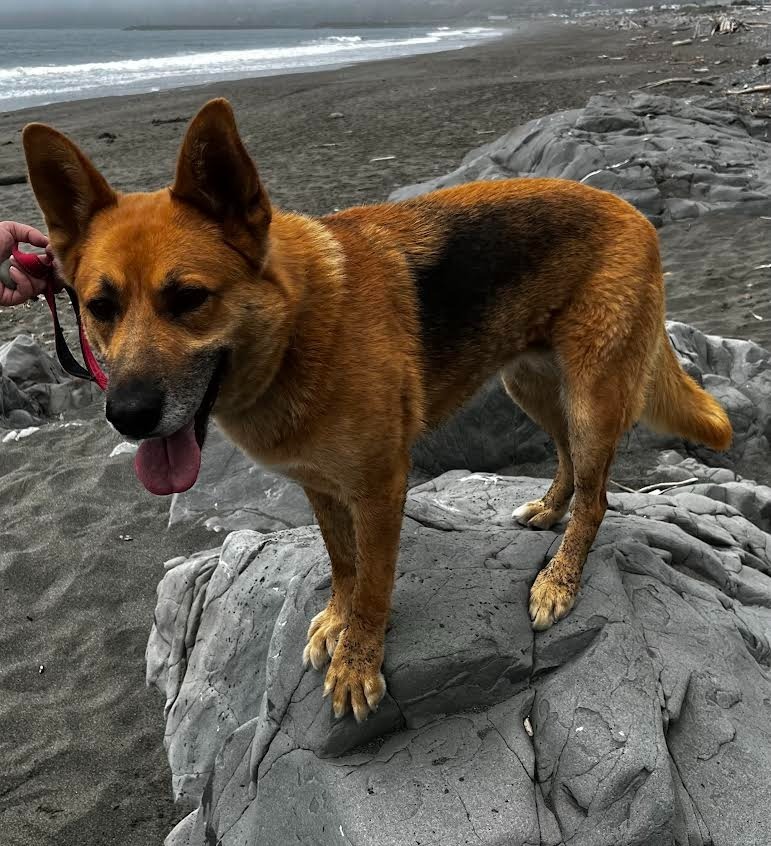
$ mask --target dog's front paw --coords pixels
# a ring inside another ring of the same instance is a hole
[[[344,630],[340,637],[327,673],[324,688],[324,697],[331,695],[333,711],[338,719],[348,711],[349,703],[358,722],[365,720],[369,713],[376,710],[386,691],[386,683],[381,671],[383,656],[383,636],[350,627]]]
[[[559,577],[553,567],[549,565],[539,573],[531,588],[530,594],[529,611],[532,622],[533,630],[544,630],[563,617],[571,610],[575,601],[578,585]]]
[[[347,625],[347,615],[342,613],[338,607],[334,598],[332,598],[325,609],[318,614],[312,619],[308,632],[306,646],[303,653],[303,661],[305,666],[312,665],[314,669],[318,670],[322,668],[329,657],[333,656],[340,634]]]

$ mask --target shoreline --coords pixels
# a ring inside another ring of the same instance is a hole
[[[483,20],[436,19],[430,20],[395,22],[376,21],[362,22],[320,22],[303,27],[277,24],[271,25],[248,24],[238,25],[193,25],[135,25],[115,28],[125,32],[184,31],[240,31],[263,30],[267,31],[276,30],[280,31],[296,29],[305,30],[334,29],[375,29],[404,28],[430,26],[436,27],[468,25],[473,27],[487,25],[493,22]]]
[[[527,20],[511,20],[497,27],[488,22],[465,22],[452,29],[458,31],[481,28],[487,30],[489,34],[474,41],[452,45],[442,44],[441,40],[435,42],[436,49],[427,49],[390,56],[357,59],[355,55],[326,63],[279,68],[267,68],[261,71],[251,71],[243,75],[237,72],[229,73],[204,81],[184,82],[180,84],[142,86],[140,90],[128,90],[97,94],[84,92],[84,96],[75,96],[68,99],[59,99],[11,107],[8,101],[0,101],[0,114],[9,114],[56,106],[126,97],[139,97],[177,91],[189,91],[207,86],[236,82],[246,83],[268,77],[323,73],[363,65],[408,60],[419,57],[475,49],[514,36],[527,27]],[[187,27],[149,27],[113,28],[108,31],[121,32],[196,32],[273,31],[289,31],[298,27],[200,27],[191,26]],[[382,25],[374,28],[403,30],[412,27],[435,27],[450,30],[444,23]],[[337,26],[323,24],[308,28],[299,28],[303,31],[312,31],[326,29],[366,29],[367,25]],[[160,60],[162,56],[152,58]],[[174,77],[165,77],[165,81]]]

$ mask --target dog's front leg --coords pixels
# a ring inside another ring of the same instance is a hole
[[[356,548],[352,514],[347,505],[327,494],[318,492],[306,487],[305,491],[316,515],[330,559],[332,572],[332,593],[326,608],[312,619],[308,632],[308,639],[303,656],[304,663],[319,670],[334,653],[340,633],[348,624],[355,581],[356,567]]]
[[[387,688],[381,670],[384,652],[384,638],[391,602],[406,487],[406,470],[391,478],[378,490],[353,499],[351,506],[356,544],[356,572],[347,627],[340,634],[325,681],[324,696],[330,695],[335,716],[340,717],[348,710],[349,701],[357,721],[361,721],[377,708]]]

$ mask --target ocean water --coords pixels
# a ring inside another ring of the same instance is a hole
[[[3,49],[0,53],[0,112],[36,105],[102,96],[147,92],[215,81],[325,68],[372,60],[459,48],[501,36],[502,30],[491,26],[447,27],[414,26],[362,29],[289,29],[129,31],[113,29],[2,30]]]

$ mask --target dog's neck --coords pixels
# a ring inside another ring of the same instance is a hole
[[[334,344],[345,295],[345,280],[342,251],[337,241],[320,221],[295,214],[276,212],[271,225],[267,258],[259,283],[276,286],[282,293],[283,309],[271,322],[272,337],[258,337],[245,326],[239,348],[233,351],[229,373],[215,409],[215,417],[226,433],[250,454],[267,462],[280,461],[293,454],[293,441],[307,440],[309,429],[322,410],[331,380],[325,363],[330,360],[329,348]],[[259,286],[254,289],[255,310],[259,309]]]

